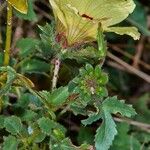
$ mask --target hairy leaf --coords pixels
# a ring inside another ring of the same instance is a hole
[[[21,130],[22,128],[22,124],[20,118],[19,118],[15,116],[13,116],[5,118],[4,125],[7,131],[14,135],[18,134]]]
[[[39,119],[38,122],[39,127],[41,128],[42,132],[48,135],[50,135],[52,131],[53,128],[55,128],[55,122],[51,120],[48,118],[43,117]]]

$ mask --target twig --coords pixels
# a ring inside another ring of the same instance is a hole
[[[127,119],[120,118],[116,117],[114,117],[114,120],[118,122],[126,122],[131,125],[136,126],[149,133],[150,133],[150,124],[148,124],[140,122]]]
[[[12,8],[11,3],[10,5],[8,1],[7,6],[7,22],[6,37],[6,43],[4,53],[4,64],[5,66],[9,65],[10,55],[10,51],[11,41],[12,27]]]
[[[107,55],[107,56],[121,65],[129,71],[134,74],[138,76],[147,82],[150,83],[150,76],[143,72],[131,66],[119,58],[112,54],[113,53],[108,52]]]
[[[107,61],[106,63],[110,66],[116,68],[120,70],[125,71],[125,68],[123,67],[119,64],[113,61]]]
[[[57,84],[58,76],[59,71],[61,62],[59,58],[56,58],[54,62],[54,72],[52,82],[52,91],[56,88]]]
[[[133,60],[134,58],[132,55],[127,52],[126,52],[117,46],[115,45],[109,44],[108,46],[112,49],[116,51],[129,58]],[[143,61],[139,60],[139,64],[140,64],[146,68],[146,69],[150,70],[150,65],[146,63]]]
[[[144,47],[144,43],[143,45],[144,41],[144,37],[142,37],[139,42],[136,49],[136,53],[133,60],[133,67],[137,68],[138,70],[139,66],[139,61],[142,54],[142,52]]]

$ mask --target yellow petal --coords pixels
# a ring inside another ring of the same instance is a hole
[[[96,39],[98,23],[100,22],[102,25],[103,29],[107,28],[112,25],[116,24],[122,21],[126,18],[127,18],[130,13],[132,13],[135,7],[133,0],[49,0],[54,12],[56,21],[60,23],[57,27],[58,31],[61,32],[60,30],[61,26],[65,26],[63,28],[69,45],[80,42],[88,42]]]
[[[59,0],[59,2],[61,1],[61,5],[62,9],[65,15],[65,9],[63,9],[66,5],[70,5],[70,9],[71,8],[77,11],[80,16],[84,14],[91,17],[94,21],[101,22],[105,27],[108,26],[110,26],[119,23],[126,18],[127,18],[130,13],[132,13],[135,7],[133,0],[64,0]]]
[[[110,27],[108,28],[104,31],[109,32],[114,32],[120,35],[124,35],[125,34],[130,36],[133,37],[134,40],[138,40],[140,37],[140,33],[139,33],[137,28],[135,27]]]
[[[28,5],[27,0],[8,0],[8,1],[15,9],[24,14],[27,14],[28,9]]]

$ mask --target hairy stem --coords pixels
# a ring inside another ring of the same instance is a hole
[[[58,76],[59,71],[61,62],[59,58],[56,58],[54,64],[54,70],[52,82],[52,91],[56,88],[57,84]]]
[[[6,41],[4,55],[4,64],[5,66],[9,65],[10,55],[10,51],[11,41],[12,27],[12,8],[11,4],[7,3],[7,21],[6,36]]]

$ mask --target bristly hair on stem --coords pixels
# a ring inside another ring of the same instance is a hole
[[[52,91],[54,91],[54,89],[55,89],[57,85],[58,75],[60,68],[60,66],[61,62],[59,58],[56,58],[54,61],[54,69],[53,73],[52,86]]]

